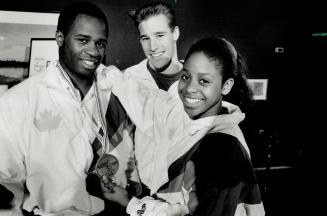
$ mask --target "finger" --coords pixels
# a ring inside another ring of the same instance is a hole
[[[115,194],[112,192],[108,191],[108,192],[103,193],[104,198],[105,198],[112,201],[115,199]]]
[[[101,182],[101,188],[103,191],[104,192],[110,192],[110,190],[107,186],[107,184],[105,184],[102,180]]]
[[[102,181],[106,184],[110,183],[109,182],[109,180],[105,175],[103,176],[102,177]]]

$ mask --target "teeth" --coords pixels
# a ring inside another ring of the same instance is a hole
[[[188,103],[193,104],[197,103],[201,101],[201,99],[198,99],[185,97],[185,101]]]
[[[150,55],[153,57],[157,57],[161,55],[163,53],[159,52],[161,53],[154,53]]]
[[[93,61],[83,60],[84,63],[90,66],[92,66],[96,63]]]

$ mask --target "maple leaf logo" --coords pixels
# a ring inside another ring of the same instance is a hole
[[[51,112],[52,111],[44,110],[41,114],[40,112],[40,116],[37,120],[35,117],[34,121],[34,125],[37,127],[40,132],[43,132],[48,131],[49,134],[51,130],[57,129],[62,119],[59,115],[56,115]]]

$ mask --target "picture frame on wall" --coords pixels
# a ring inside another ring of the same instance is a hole
[[[8,11],[0,10],[0,27],[1,31],[0,40],[0,82],[11,79],[18,79],[20,80],[28,77],[29,71],[30,48],[31,38],[54,38],[60,13],[54,12],[45,13],[41,12]]]
[[[55,38],[32,38],[30,44],[30,54],[29,69],[28,76],[31,77],[44,72],[50,63],[51,61],[56,60],[59,58],[58,50],[58,46],[56,42]]]
[[[251,89],[253,93],[253,100],[267,100],[267,93],[268,83],[268,79],[247,79],[249,86]]]

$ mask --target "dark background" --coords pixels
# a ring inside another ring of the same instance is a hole
[[[258,177],[267,214],[276,216],[287,215],[304,215],[304,208],[315,198],[311,192],[315,172],[311,168],[310,155],[320,148],[321,144],[316,135],[316,123],[320,121],[316,115],[317,109],[316,105],[317,93],[322,91],[318,85],[325,59],[325,52],[327,37],[312,37],[312,32],[327,32],[326,16],[323,7],[314,1],[303,3],[293,0],[240,0],[236,1],[226,0],[165,0],[172,5],[176,12],[177,20],[181,34],[178,43],[178,53],[179,59],[183,59],[190,45],[201,37],[210,35],[225,37],[233,43],[238,50],[246,59],[250,70],[249,78],[268,78],[268,93],[266,101],[254,101],[253,110],[247,114],[247,119],[242,126],[252,153],[252,158]],[[143,59],[144,55],[138,40],[137,30],[128,16],[129,11],[151,0],[89,0],[100,6],[106,14],[109,22],[109,45],[107,51],[106,64],[113,64],[122,69],[137,63]],[[72,0],[12,0],[0,3],[0,10],[8,10],[42,12],[57,12]],[[284,47],[284,53],[275,53],[275,47]]]

